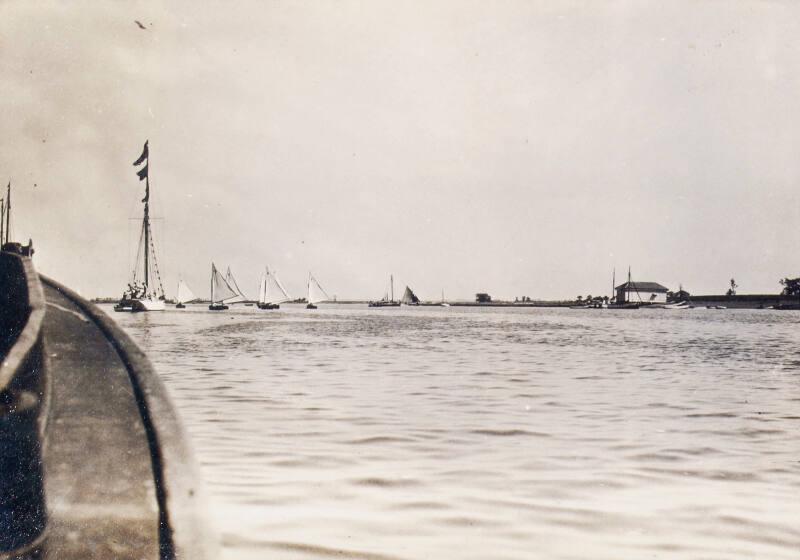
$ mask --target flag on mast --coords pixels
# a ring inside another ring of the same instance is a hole
[[[145,161],[148,157],[148,142],[150,141],[146,141],[144,145],[142,154],[140,156],[133,164],[135,166],[139,165]]]
[[[149,159],[149,150],[148,146],[149,140],[146,140],[141,154],[137,160],[133,164],[135,167],[144,163],[144,165],[141,169],[137,170],[136,173],[140,181],[148,179],[148,182],[146,186],[146,194],[142,201],[146,203],[149,199],[149,181],[148,177]]]

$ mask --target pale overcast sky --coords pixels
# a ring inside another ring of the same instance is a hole
[[[309,268],[328,291],[341,297],[380,297],[394,272],[397,292],[407,283],[424,299],[466,298],[481,290],[498,297],[571,298],[578,294],[609,294],[613,267],[620,281],[630,264],[635,277],[698,293],[722,293],[733,276],[743,292],[777,292],[779,278],[800,273],[800,3],[743,1],[635,2],[425,1],[233,2],[3,2],[0,6],[0,179],[14,182],[14,234],[35,239],[37,268],[89,296],[120,294],[128,278],[143,191],[130,165],[150,139],[152,197],[160,267],[170,296],[180,273],[200,296],[208,293],[210,262],[232,267],[243,289],[253,295],[264,264],[277,269],[291,293],[302,296]]]

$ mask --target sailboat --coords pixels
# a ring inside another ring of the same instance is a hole
[[[227,281],[216,268],[212,261],[210,302],[209,309],[213,311],[226,310],[230,307],[226,306],[226,302],[239,296],[235,290],[231,287]]]
[[[280,304],[291,299],[275,272],[270,272],[267,267],[262,277],[259,290],[259,297],[257,305],[259,309],[280,309]]]
[[[406,285],[404,293],[401,299],[401,303],[405,305],[420,305],[420,300],[408,286]]]
[[[331,299],[318,282],[313,276],[310,271],[308,282],[307,304],[306,309],[317,309],[317,303]]]
[[[114,310],[120,312],[159,311],[165,309],[165,296],[158,269],[150,224],[149,211],[149,154],[148,141],[146,141],[141,155],[132,165],[137,166],[144,164],[137,172],[140,181],[144,180],[146,185],[145,196],[142,200],[144,211],[138,250],[131,281],[127,287],[118,303],[114,306]],[[141,271],[139,267],[140,258],[142,262]]]
[[[615,302],[607,307],[610,309],[621,310],[626,310],[639,309],[641,301],[641,297],[638,292],[636,288],[637,296],[640,302],[625,301],[624,297],[621,302],[619,298],[615,298]],[[631,281],[631,275],[630,266],[628,272],[628,276],[627,287],[632,286],[636,287],[636,284]]]
[[[368,303],[369,307],[400,307],[400,302],[394,300],[393,293],[393,275],[390,275],[390,285],[391,297],[387,294],[380,300],[376,301],[372,301]]]
[[[186,308],[184,304],[197,298],[185,282],[181,279],[178,284],[176,300],[177,300],[176,308],[181,309]]]
[[[441,301],[439,305],[439,306],[444,307],[450,307],[450,304],[445,301],[444,292],[442,289]]]
[[[225,279],[229,287],[235,292],[234,296],[226,299],[224,303],[238,303],[247,301],[248,298],[242,292],[232,274],[230,267],[228,267],[226,273]]]

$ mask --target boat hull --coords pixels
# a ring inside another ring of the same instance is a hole
[[[692,307],[688,305],[688,302],[683,301],[681,302],[680,302],[669,304],[664,305],[663,308],[669,310],[680,310],[689,309]]]
[[[306,309],[317,309],[317,306],[312,303],[308,303],[306,307]]]
[[[216,537],[206,517],[200,479],[185,434],[163,385],[144,354],[107,315],[66,287],[37,275],[30,259],[2,252],[0,258],[0,324],[5,335],[0,353],[0,390],[3,394],[3,409],[0,413],[0,528],[0,559],[57,558],[67,560],[90,558],[185,558],[208,560],[220,557]]]
[[[400,302],[384,301],[380,301],[376,302],[369,302],[368,307],[374,307],[378,308],[387,307],[400,307],[401,303]]]
[[[212,311],[217,311],[228,310],[229,308],[227,305],[223,304],[212,304],[208,306],[208,309]]]
[[[162,311],[166,309],[165,302],[161,300],[145,299],[139,300],[133,300],[133,312],[156,311]]]
[[[166,309],[165,301],[161,300],[156,300],[147,298],[149,299],[124,299],[119,301],[114,307],[114,311],[119,312],[134,312],[157,311],[162,311]]]
[[[259,303],[257,308],[264,310],[269,310],[280,309],[280,305],[279,304],[267,303],[261,304],[263,303]]]

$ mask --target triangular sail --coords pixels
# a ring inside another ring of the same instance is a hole
[[[289,295],[278,278],[277,273],[267,271],[266,300],[269,303],[279,304],[287,301],[291,299]]]
[[[318,282],[310,273],[309,276],[307,302],[314,304],[331,299]]]
[[[267,278],[269,273],[268,269],[261,277],[259,288],[258,303],[262,304],[266,303],[267,291]]]
[[[233,297],[238,297],[238,295],[216,268],[212,262],[211,294],[211,302],[212,304],[220,302]]]
[[[196,297],[184,280],[180,280],[178,285],[177,294],[176,298],[178,303],[185,303],[196,299]]]
[[[234,303],[247,300],[247,297],[243,293],[236,282],[231,272],[230,267],[228,267],[227,270],[225,280],[229,287],[233,290],[234,294],[233,296],[225,299],[223,303]]]
[[[402,297],[401,302],[408,305],[411,304],[415,304],[420,302],[419,298],[418,298],[408,286],[406,286],[404,293]]]

